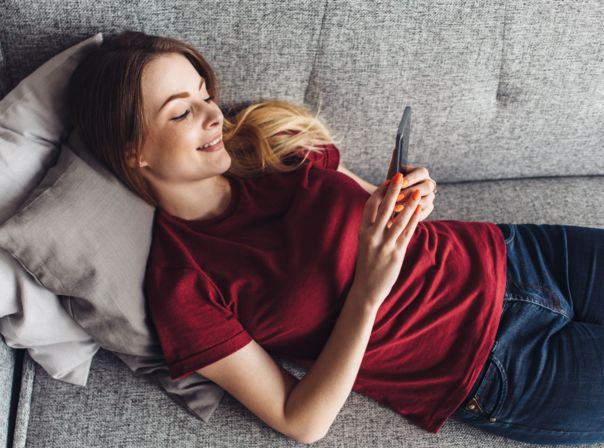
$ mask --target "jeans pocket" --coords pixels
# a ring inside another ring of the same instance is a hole
[[[491,353],[487,361],[488,366],[479,386],[477,388],[473,398],[466,405],[465,410],[476,416],[488,419],[492,422],[499,416],[507,394],[507,376],[501,362]]]

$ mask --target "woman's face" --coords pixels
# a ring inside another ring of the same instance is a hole
[[[205,82],[185,56],[175,53],[162,55],[148,63],[143,70],[141,84],[144,113],[148,128],[138,165],[141,169],[141,174],[157,188],[173,186],[214,178],[229,169],[232,160],[223,145],[218,151],[209,152],[198,149],[218,137],[222,138],[223,115],[218,105],[211,100]],[[131,158],[130,166],[136,167],[136,162]],[[177,98],[169,98],[178,94]]]

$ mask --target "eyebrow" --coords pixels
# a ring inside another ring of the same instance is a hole
[[[180,98],[185,98],[190,96],[188,92],[182,92],[170,96],[162,105],[159,109],[158,112],[159,113],[167,103],[175,99]],[[205,82],[205,79],[201,78],[201,81],[199,87],[200,91],[202,87]]]

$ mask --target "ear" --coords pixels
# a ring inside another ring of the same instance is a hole
[[[135,168],[136,166],[136,161],[134,157],[132,156],[128,156],[126,161],[128,166],[131,168]]]
[[[138,165],[136,159],[134,156],[129,156],[127,159],[127,163],[130,168],[135,169],[140,167],[141,166],[140,163]]]
[[[128,154],[126,160],[129,167],[134,169],[135,168],[139,168],[147,165],[147,164],[143,159],[142,155],[140,155],[139,159],[137,162],[135,152],[129,145],[126,149],[126,153]]]

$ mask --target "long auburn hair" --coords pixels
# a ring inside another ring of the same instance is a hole
[[[199,51],[189,44],[173,38],[146,34],[142,32],[129,30],[113,35],[104,35],[103,42],[84,56],[70,77],[67,88],[67,106],[73,125],[92,154],[127,187],[155,208],[158,203],[144,177],[126,162],[132,154],[138,161],[146,132],[147,123],[143,113],[141,79],[144,67],[153,59],[165,53],[179,53],[186,57],[206,82],[208,92],[219,105],[220,86],[213,69]],[[306,106],[285,100],[269,100],[247,106],[230,118],[223,112],[223,143],[232,160],[228,173],[243,177],[253,177],[269,171],[290,172],[305,162],[309,152],[322,151],[322,145],[341,142],[334,139],[318,112],[314,115]],[[302,157],[297,165],[283,162],[294,153]]]

